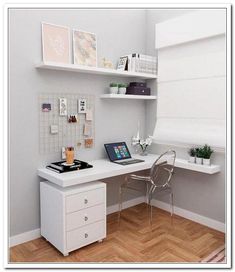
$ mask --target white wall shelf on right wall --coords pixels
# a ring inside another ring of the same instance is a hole
[[[214,164],[208,165],[204,165],[193,163],[188,162],[187,160],[181,159],[176,159],[175,163],[175,167],[181,168],[194,171],[200,172],[208,174],[213,174],[217,173],[221,171],[220,166],[221,165],[212,165]]]

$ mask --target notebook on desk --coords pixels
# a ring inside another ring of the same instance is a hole
[[[143,160],[132,158],[127,146],[125,142],[117,142],[119,143],[114,143],[104,144],[106,151],[111,162],[113,162],[122,165],[126,165],[143,162],[145,161]]]

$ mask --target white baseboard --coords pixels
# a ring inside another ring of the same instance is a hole
[[[36,229],[34,230],[19,234],[15,236],[10,237],[9,242],[9,246],[11,247],[27,242],[31,240],[37,239],[37,238],[41,237],[40,230],[41,229]],[[123,202],[123,209],[140,204],[140,203],[145,202],[145,197],[142,196]],[[117,204],[107,207],[107,214],[110,214],[115,212],[118,211],[118,204]]]
[[[201,224],[225,233],[226,227],[224,223],[220,222],[210,218],[203,216],[187,210],[174,206],[174,212],[175,214],[185,218]],[[170,211],[170,204],[154,199],[152,201],[152,205],[161,209],[168,211]]]
[[[223,232],[225,232],[225,224],[221,222],[211,219],[181,208],[174,206],[174,213],[185,218],[189,219],[193,221],[209,227],[217,230]],[[10,237],[9,242],[10,247],[15,246],[19,244],[24,243],[37,238],[41,237],[40,230],[41,229],[36,229],[31,231],[27,232],[14,236]],[[145,202],[145,198],[146,197],[142,196],[123,202],[123,209],[125,209],[139,204]],[[167,211],[170,211],[170,205],[164,202],[154,199],[152,201],[153,206],[154,206]],[[110,214],[118,211],[118,204],[116,204],[107,207],[107,214]]]
[[[20,244],[27,242],[31,240],[37,239],[37,238],[41,237],[40,228],[34,230],[26,232],[13,236],[10,237],[9,242],[9,246],[12,247],[17,245]]]
[[[143,196],[141,196],[136,198],[123,202],[122,207],[122,209],[125,209],[139,204],[145,202],[145,197]],[[115,205],[109,206],[107,208],[107,214],[110,214],[118,211],[119,209],[119,205],[117,204],[113,204]]]

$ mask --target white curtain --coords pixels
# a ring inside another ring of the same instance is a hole
[[[158,80],[157,120],[154,132],[154,141],[158,143],[181,145],[187,146],[208,144],[215,148],[224,148],[226,137],[226,126],[225,122],[226,118],[226,51],[225,34],[215,35],[202,39],[190,40],[189,42],[179,43],[170,47],[159,49],[158,54],[159,75]],[[179,25],[172,24],[171,31],[177,32]],[[217,19],[225,20],[225,15]],[[209,16],[207,21],[210,22]],[[200,32],[200,25],[198,30]]]

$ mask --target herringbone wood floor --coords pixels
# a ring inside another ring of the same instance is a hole
[[[156,208],[153,209],[153,223],[152,232],[148,222],[147,207],[144,203],[127,209],[122,212],[121,222],[119,227],[117,221],[117,213],[109,215],[107,221],[107,238],[101,243],[94,243],[70,253],[66,258],[43,238],[38,239],[10,248],[10,261],[13,262],[164,262],[198,262],[220,246],[224,244],[224,234],[220,232],[175,215],[173,216],[172,225],[169,213]]]

